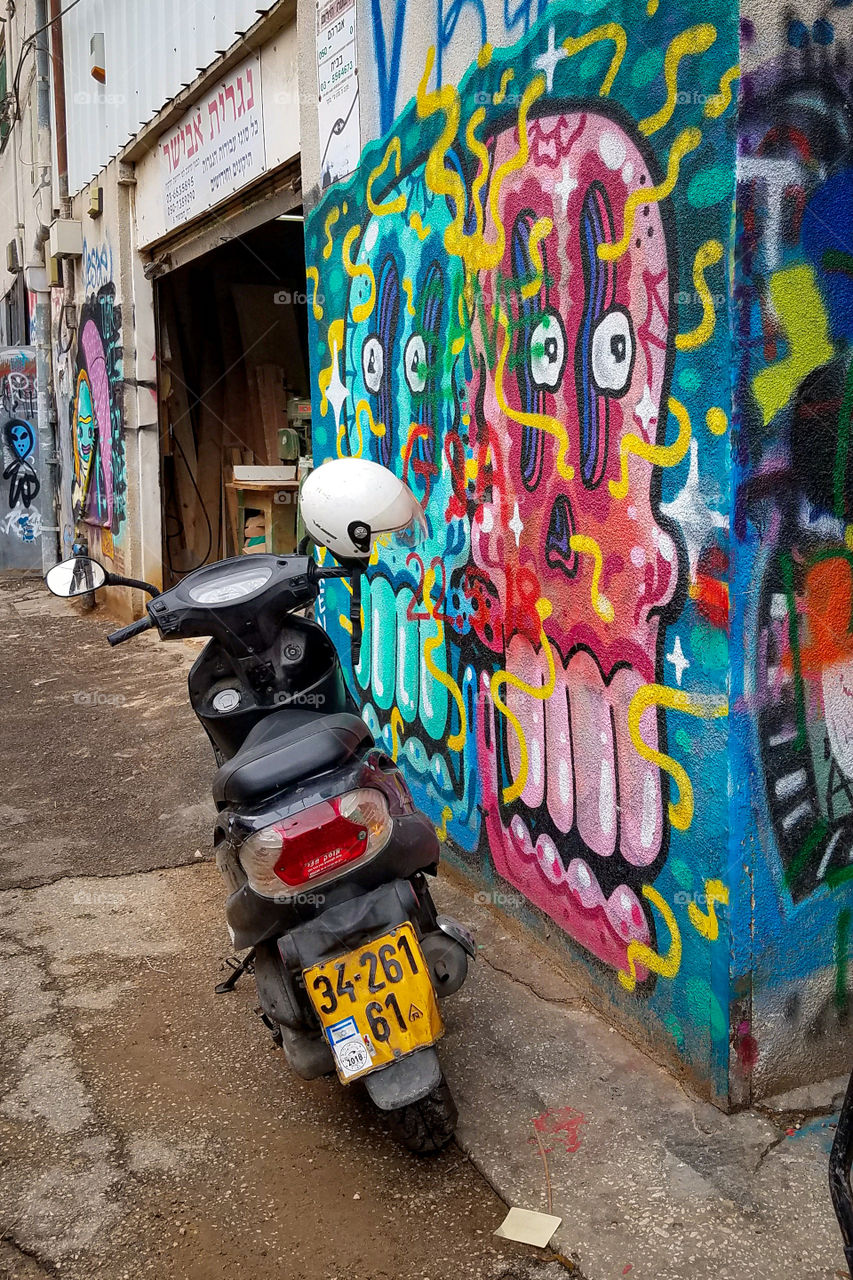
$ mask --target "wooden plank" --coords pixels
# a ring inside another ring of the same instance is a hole
[[[273,466],[278,462],[278,429],[288,426],[287,411],[287,399],[284,383],[284,372],[281,366],[265,364],[256,366],[254,370],[260,407],[260,413],[267,453],[266,464]]]

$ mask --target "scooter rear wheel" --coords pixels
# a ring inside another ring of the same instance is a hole
[[[429,1095],[417,1102],[387,1113],[395,1137],[411,1151],[420,1154],[429,1154],[441,1150],[452,1140],[458,1117],[457,1107],[443,1074],[438,1084]]]

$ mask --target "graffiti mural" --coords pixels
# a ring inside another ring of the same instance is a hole
[[[364,154],[358,175],[328,191],[306,224],[315,362],[315,456],[366,455],[397,470],[423,502],[430,532],[427,545],[402,557],[387,553],[368,572],[363,651],[353,681],[369,726],[405,768],[419,803],[489,881],[496,874],[563,931],[610,1000],[639,1000],[678,1053],[721,1083],[727,1057],[727,957],[712,958],[728,896],[724,875],[727,776],[729,328],[724,260],[734,189],[732,127],[738,46],[728,7],[688,4],[675,11],[617,6],[590,18],[591,8],[556,2],[522,22],[523,39],[503,50],[484,43],[459,85],[443,84],[431,49],[414,98]],[[344,639],[349,611],[341,588],[329,587],[322,606],[325,625]]]
[[[28,348],[0,350],[0,445],[3,462],[3,480],[7,485],[0,528],[4,534],[25,544],[35,544],[42,530],[42,517],[35,503],[41,489],[36,460],[38,444],[37,425],[36,371],[34,353]],[[10,562],[15,563],[16,558],[13,554]]]
[[[119,534],[126,515],[126,477],[122,423],[123,383],[121,328],[121,309],[116,303],[116,287],[110,283],[103,286],[83,304],[79,314],[75,382],[71,411],[72,466],[72,505],[75,519],[101,526],[115,536]]]
[[[739,797],[744,810],[757,810],[757,856],[767,873],[755,878],[756,957],[738,959],[755,967],[757,992],[825,971],[829,988],[827,1006],[836,1026],[846,1018],[848,977],[846,960],[850,920],[850,881],[853,877],[853,456],[850,445],[853,404],[853,257],[847,231],[853,208],[853,136],[850,107],[849,48],[835,31],[836,9],[787,15],[779,28],[773,56],[759,55],[743,81],[738,164],[738,249],[735,281],[738,390],[733,436],[736,496],[734,531],[738,544],[736,591],[740,604],[735,621],[747,661],[735,678],[744,763]],[[757,38],[749,22],[743,33],[748,52]]]

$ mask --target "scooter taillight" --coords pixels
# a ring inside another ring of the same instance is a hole
[[[374,788],[362,788],[303,810],[255,833],[240,847],[239,858],[252,889],[266,898],[294,897],[307,887],[325,883],[334,878],[345,868],[373,857],[387,844],[393,825],[384,795]]]

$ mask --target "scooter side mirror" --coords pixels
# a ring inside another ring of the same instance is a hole
[[[105,585],[107,580],[107,572],[100,563],[85,555],[77,555],[52,567],[45,576],[45,583],[53,595],[63,598],[68,598],[86,594]]]

